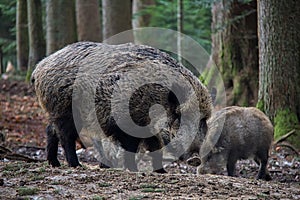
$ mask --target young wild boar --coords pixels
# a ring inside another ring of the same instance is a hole
[[[47,129],[47,158],[52,167],[61,165],[57,159],[57,153],[58,141],[62,144],[69,166],[75,167],[79,165],[75,149],[75,142],[83,129],[90,134],[91,140],[102,157],[106,158],[102,151],[107,151],[101,143],[104,137],[114,141],[124,149],[124,167],[134,171],[138,170],[134,157],[141,143],[152,153],[152,164],[155,171],[164,173],[162,166],[162,154],[161,149],[164,144],[160,131],[155,131],[154,124],[163,116],[166,120],[160,128],[169,130],[177,128],[181,134],[188,134],[206,130],[201,128],[206,126],[206,121],[210,116],[212,105],[210,96],[206,88],[195,76],[167,54],[148,46],[129,44],[115,45],[87,42],[80,42],[69,45],[44,59],[37,65],[32,75],[32,80],[40,105],[49,115],[49,125]],[[175,120],[180,123],[180,127],[174,125]],[[95,107],[89,107],[91,103]],[[183,131],[181,127],[186,127]]]
[[[233,177],[237,160],[243,159],[254,158],[255,162],[259,165],[258,179],[271,180],[267,167],[270,146],[271,146],[273,138],[273,127],[267,116],[259,110],[253,107],[246,108],[242,107],[233,106],[231,107],[227,107],[215,113],[208,122],[208,131],[200,150],[200,158],[193,158],[188,161],[188,163],[195,166],[201,164],[197,169],[198,174],[209,173],[217,173],[226,165],[228,175]]]

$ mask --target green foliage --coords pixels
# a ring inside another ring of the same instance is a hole
[[[298,148],[300,148],[300,127],[298,118],[296,114],[296,113],[291,112],[290,109],[284,109],[277,111],[274,120],[274,135],[275,139],[278,139],[279,137],[284,135],[290,131],[294,129],[296,130],[296,134],[295,135],[290,137],[288,140],[290,142]]]
[[[16,0],[1,0],[0,3],[0,47],[4,55],[3,60],[3,65],[7,65],[6,64],[8,60],[12,61],[13,64],[16,65],[16,43],[15,39],[16,35],[16,31],[15,27],[16,21]]]
[[[183,33],[188,35],[200,43],[207,52],[210,52],[211,48],[211,24],[212,18],[210,5],[208,4],[201,4],[201,2],[197,1],[192,1],[184,0],[184,6],[183,4],[184,9],[183,14],[184,15],[183,20]]]
[[[211,14],[210,3],[206,3],[209,1],[191,0],[183,0],[183,33],[191,37],[201,44],[206,51],[210,52],[211,46]],[[149,14],[151,17],[149,26],[156,27],[161,27],[170,29],[177,30],[177,1],[161,0],[156,0],[154,6],[149,6],[143,10],[139,13],[137,15]]]

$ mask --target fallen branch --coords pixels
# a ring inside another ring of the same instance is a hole
[[[18,145],[18,148],[34,149],[37,150],[45,150],[45,147],[41,147],[28,145]]]
[[[276,145],[279,143],[284,141],[289,137],[295,133],[296,133],[295,129],[292,130],[286,134],[282,136],[273,143]]]
[[[0,146],[0,159],[4,159],[5,158],[11,160],[16,160],[28,162],[43,162],[44,160],[35,159],[28,156],[16,153],[15,153],[11,150],[8,148],[1,145]]]

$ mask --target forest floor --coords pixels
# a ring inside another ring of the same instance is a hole
[[[252,160],[241,161],[237,163],[236,177],[230,177],[222,175],[195,175],[196,168],[179,161],[166,165],[167,174],[160,174],[148,172],[142,172],[134,173],[117,169],[100,169],[90,149],[81,149],[79,145],[77,152],[83,167],[69,168],[64,161],[63,150],[59,148],[59,158],[63,165],[58,168],[51,168],[45,160],[45,145],[46,139],[45,135],[46,117],[39,106],[33,91],[30,86],[22,82],[0,80],[0,199],[258,199],[300,199],[300,158],[291,149],[280,147],[273,147],[269,162],[269,170],[273,180],[268,182],[254,179],[259,168]],[[21,161],[19,156],[6,156],[8,148],[18,155],[26,155],[31,158],[38,160],[40,162],[29,162]],[[225,174],[224,170],[219,174]]]

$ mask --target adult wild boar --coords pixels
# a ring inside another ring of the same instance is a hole
[[[157,172],[165,172],[162,166],[162,152],[163,140],[160,133],[154,127],[156,122],[162,118],[166,119],[162,125],[161,129],[172,129],[175,121],[180,122],[180,127],[176,126],[179,132],[189,134],[195,134],[202,131],[202,127],[206,127],[206,120],[210,117],[212,104],[210,96],[205,86],[195,76],[167,54],[148,46],[129,44],[115,45],[87,42],[80,42],[69,45],[44,59],[37,65],[32,75],[32,79],[40,105],[49,115],[49,125],[47,129],[47,158],[52,167],[61,165],[57,159],[57,151],[58,141],[62,144],[69,166],[75,167],[79,165],[75,149],[75,141],[78,137],[82,129],[89,133],[92,140],[100,148],[99,153],[106,150],[101,147],[101,141],[103,137],[110,138],[124,149],[124,166],[133,171],[137,170],[134,155],[142,143],[151,153],[153,169]]]

